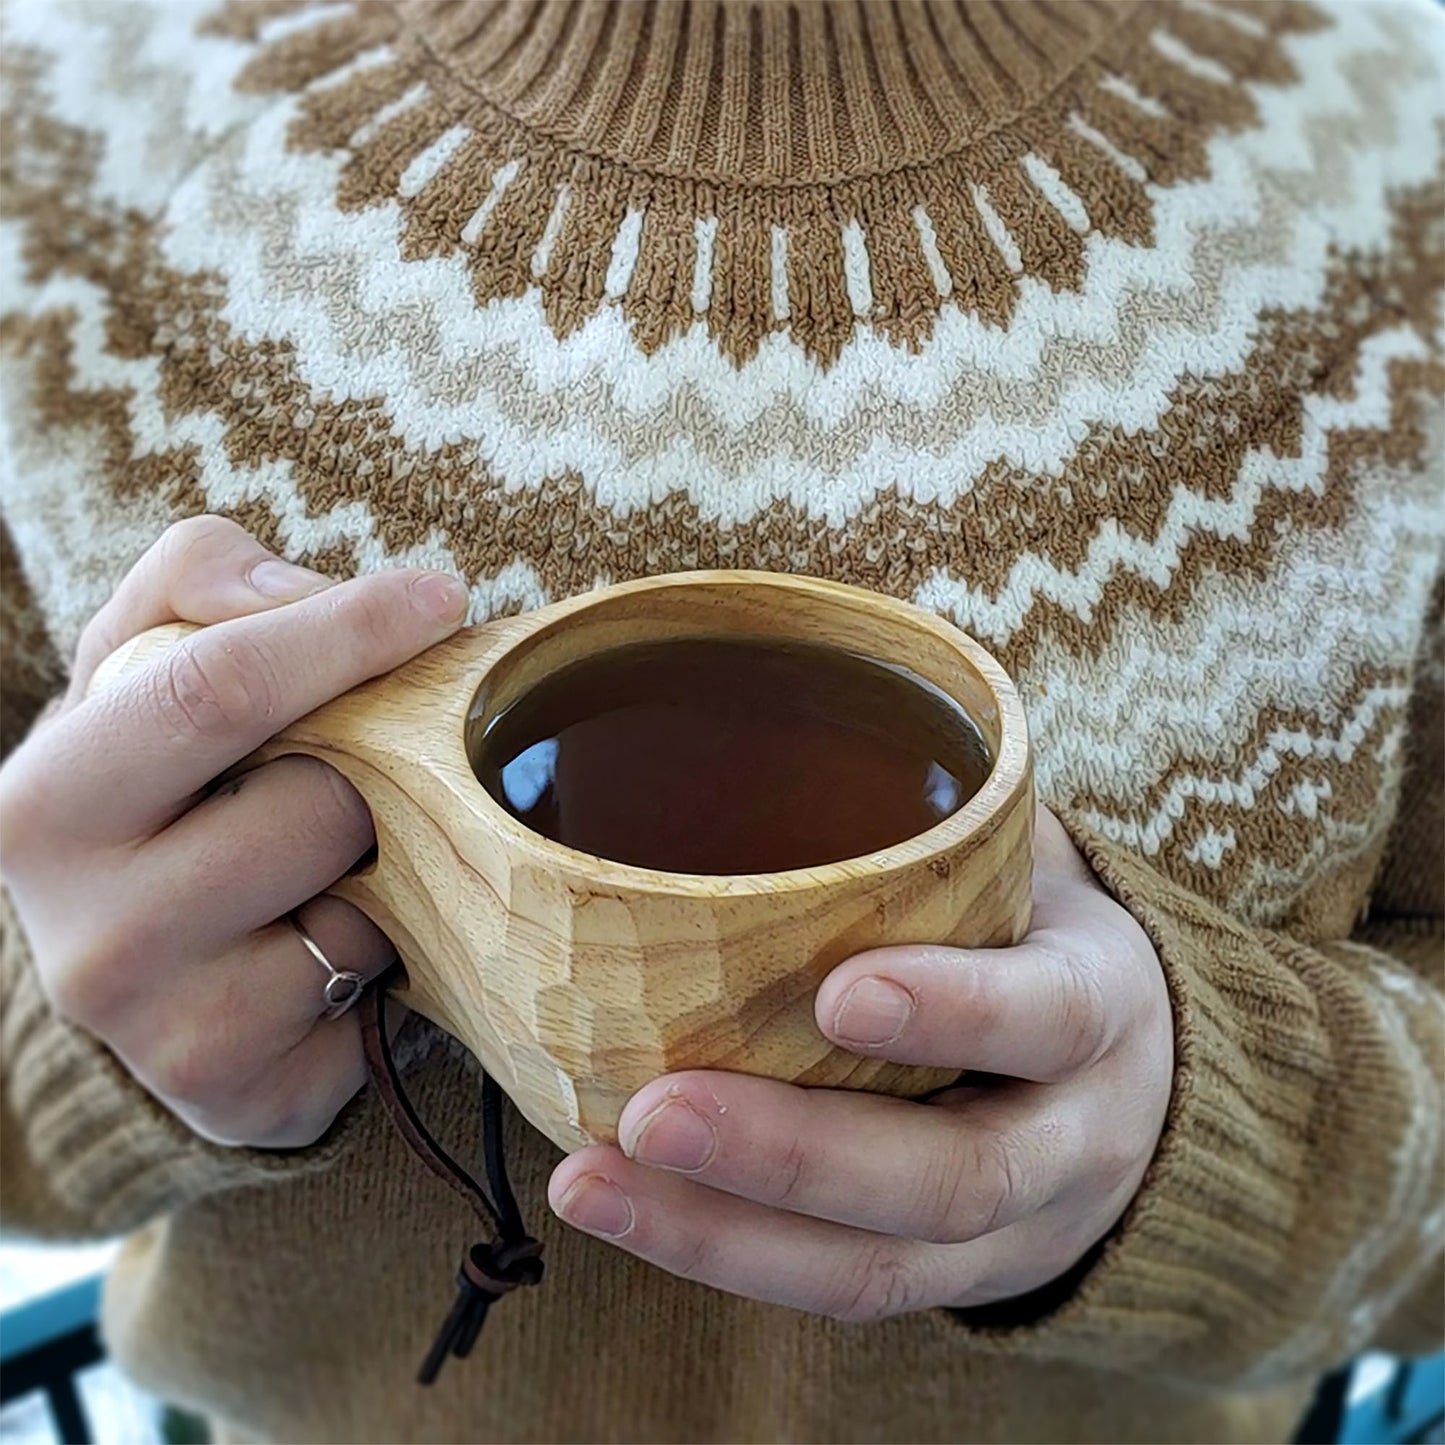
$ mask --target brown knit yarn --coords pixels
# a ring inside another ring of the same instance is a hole
[[[1442,1039],[1440,325],[1445,256],[1438,11],[1426,5],[1173,3],[621,3],[8,0],[0,145],[0,613],[4,727],[13,736],[93,612],[170,519],[213,510],[338,578],[393,565],[441,566],[463,578],[483,619],[620,579],[688,567],[759,567],[839,578],[936,609],[984,640],[1012,672],[1027,706],[1039,786],[1107,887],[1152,939],[1174,999],[1177,1066],[1168,1125],[1145,1185],[1104,1249],[1054,1297],[963,1321],[934,1310],[853,1326],[711,1291],[548,1221],[542,1202],[556,1153],[515,1118],[507,1140],[519,1199],[547,1237],[548,1288],[515,1291],[474,1358],[426,1392],[409,1388],[470,1226],[363,1098],[316,1147],[283,1153],[213,1148],[152,1102],[105,1049],[52,1014],[9,899],[0,887],[0,1124],[6,1225],[53,1233],[134,1231],[107,1297],[106,1334],[116,1356],[157,1393],[205,1409],[223,1439],[652,1441],[1283,1440],[1319,1371],[1363,1347],[1439,1348]],[[409,1035],[405,1087],[450,1152],[472,1143],[474,1078],[442,1037]]]
[[[1088,231],[1147,244],[1153,229],[1147,186],[1199,175],[1209,135],[1249,124],[1255,111],[1238,80],[1291,78],[1279,39],[1320,23],[1308,6],[1290,1],[1201,13],[1143,0],[1075,0],[1023,5],[1004,0],[633,0],[617,5],[545,0],[359,0],[352,12],[263,46],[239,82],[263,92],[309,86],[291,137],[303,149],[347,151],[337,201],[344,210],[401,200],[411,257],[467,252],[478,304],[539,285],[558,336],[577,328],[607,299],[620,300],[640,345],[652,351],[701,316],[727,353],[742,363],[771,332],[786,332],[822,362],[834,360],[859,319],[901,344],[920,344],[945,305],[1006,325],[1023,273],[1061,290],[1079,286]],[[209,24],[219,32],[254,37],[269,16],[247,0],[230,0]],[[381,43],[390,56],[328,85],[326,79]]]

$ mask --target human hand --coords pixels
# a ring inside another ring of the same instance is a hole
[[[812,1090],[739,1074],[690,1071],[659,1079],[636,1093],[620,1116],[619,1145],[584,1148],[556,1168],[548,1194],[560,1217],[676,1274],[738,1294],[844,1320],[873,1320],[938,1306],[972,1307],[1027,1293],[1063,1275],[1112,1229],[1136,1193],[1157,1145],[1171,1093],[1174,1042],[1170,1006],[1160,963],[1143,929],[1102,888],[1054,815],[1039,809],[1032,932],[1017,947],[985,950],[898,946],[861,955],[833,970],[816,995],[818,1027],[839,1046],[867,1056],[1001,1077],[965,1082],[923,1104],[855,1092]]]
[[[438,575],[398,569],[339,584],[281,561],[229,520],[205,517],[178,523],[143,557],[83,633],[67,699],[0,768],[0,867],[31,945],[41,984],[57,1012],[100,1038],[147,1089],[197,1132],[218,1143],[293,1148],[316,1140],[366,1079],[357,1017],[324,1018],[326,977],[285,919],[294,910],[336,968],[373,978],[395,958],[388,940],[358,909],[323,893],[375,843],[369,811],[350,783],[323,762],[303,756],[281,757],[215,790],[212,781],[298,717],[438,642],[462,623],[467,595],[459,582]],[[120,644],[154,625],[175,620],[214,624],[88,697],[96,666]]]

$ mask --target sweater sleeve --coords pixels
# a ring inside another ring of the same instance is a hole
[[[328,1168],[346,1147],[353,1107],[316,1146],[296,1152],[224,1148],[202,1140],[146,1093],[98,1041],[61,1021],[51,1010],[37,978],[27,941],[7,890],[0,881],[0,1194],[5,1232],[58,1239],[104,1238],[127,1232],[206,1194]],[[0,712],[6,751],[26,732],[49,696],[59,691],[62,674],[4,526],[0,521]]]
[[[1414,1355],[1442,1345],[1442,1116],[1445,1112],[1445,933],[1442,929],[1442,702],[1438,625],[1434,653],[1421,667],[1412,703],[1409,760],[1399,811],[1370,914],[1349,940],[1314,945],[1283,932],[1255,931],[1160,874],[1146,859],[1101,837],[1076,817],[1062,819],[1102,882],[1148,931],[1167,975],[1176,1021],[1176,1078],[1171,1106],[1157,1156],[1133,1205],[1100,1252],[1031,1311],[975,1311],[961,1315],[981,1347],[1228,1388],[1264,1388],[1332,1367],[1368,1346]]]

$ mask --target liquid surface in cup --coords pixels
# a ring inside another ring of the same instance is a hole
[[[906,669],[827,646],[776,639],[727,637],[666,640],[606,650],[557,670],[501,712],[473,744],[472,766],[491,795],[530,829],[584,853],[668,872],[725,875],[780,871],[857,857],[912,838],[958,809],[982,786],[992,765],[979,729],[957,702]]]

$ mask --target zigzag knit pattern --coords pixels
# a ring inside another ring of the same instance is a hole
[[[225,511],[292,555],[334,571],[421,560],[457,569],[487,614],[656,570],[747,565],[841,577],[937,608],[986,641],[1027,688],[1044,792],[1250,920],[1276,923],[1304,905],[1307,880],[1379,847],[1389,813],[1412,663],[1441,533],[1425,398],[1439,383],[1439,77],[1407,14],[1382,6],[1227,5],[571,6],[549,3],[296,5],[244,2],[192,15],[133,6],[19,11],[8,48],[16,164],[4,201],[26,263],[7,276],[9,352],[29,357],[12,423],[21,460],[6,515],[64,640],[146,535],[177,513]],[[88,448],[108,525],[55,552],[57,428]],[[1318,565],[1323,530],[1338,565]]]
[[[639,575],[702,567],[756,567],[842,579],[938,610],[986,643],[1021,684],[1036,745],[1038,785],[1153,933],[1181,1000],[1181,1084],[1163,1206],[1144,1205],[1138,1234],[1165,1260],[1107,1296],[1058,1366],[1121,1358],[1109,1331],[1189,1356],[1194,1318],[1248,1317],[1262,1344],[1231,1378],[1262,1386],[1365,1338],[1398,1304],[1445,1222],[1426,1206],[1439,1161],[1437,996],[1391,953],[1321,957],[1365,912],[1397,817],[1417,819],[1416,843],[1394,846],[1383,897],[1438,911],[1438,796],[1399,798],[1412,742],[1439,729],[1442,494],[1445,26],[1427,4],[1336,0],[925,0],[589,0],[16,0],[4,16],[0,263],[7,742],[124,571],[170,520],[208,510],[233,517],[285,555],[338,576],[402,563],[443,566],[467,581],[479,619]],[[1378,1172],[1340,1189],[1337,1248],[1295,1243],[1305,1204],[1370,1144],[1375,1107],[1390,1117]],[[166,1184],[108,1217],[132,1224],[189,1196],[193,1144],[164,1133]],[[1105,1390],[1070,1376],[1098,1431],[1126,1430]],[[1350,1030],[1375,1051],[1347,1090],[1333,1071]],[[58,1065],[45,1067],[46,1128],[69,1139]],[[841,1418],[801,1412],[797,1438],[846,1437]],[[1215,1254],[1180,1263],[1167,1253],[1182,1230]],[[15,1037],[44,1033],[37,1000]]]

